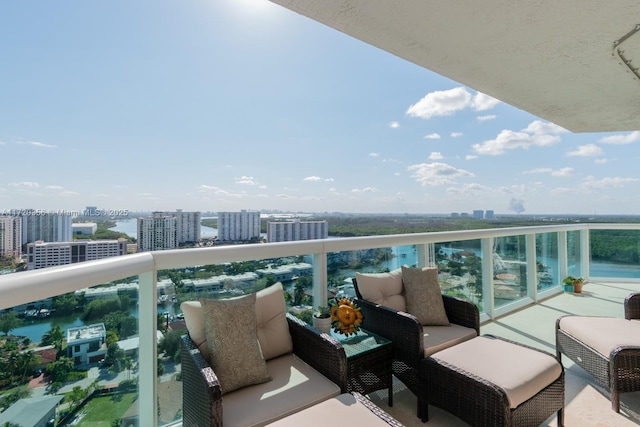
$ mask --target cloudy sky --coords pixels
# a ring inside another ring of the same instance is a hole
[[[498,213],[525,213],[640,214],[639,132],[576,134],[263,0],[114,0],[98,2],[59,0],[52,2],[5,1],[0,4],[0,210],[26,208],[52,210],[96,206],[107,209],[227,211],[245,209],[269,209],[310,212],[372,212],[444,213],[491,209]]]

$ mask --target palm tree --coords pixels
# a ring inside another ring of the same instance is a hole
[[[57,353],[61,349],[63,344],[64,338],[64,333],[59,325],[55,325],[47,332],[42,336],[42,340],[41,345],[53,345]]]

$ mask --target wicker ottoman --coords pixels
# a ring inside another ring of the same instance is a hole
[[[556,357],[549,353],[508,340],[488,335],[484,335],[443,350],[423,360],[421,368],[421,389],[418,403],[423,415],[422,421],[428,421],[428,405],[433,405],[448,411],[473,426],[538,426],[557,412],[558,426],[563,426],[564,388],[564,369]]]

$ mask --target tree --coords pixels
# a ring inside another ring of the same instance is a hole
[[[51,363],[47,366],[47,371],[51,378],[51,383],[58,383],[62,384],[66,381],[68,376],[74,369],[74,364],[72,359],[65,356],[61,356],[58,360]]]
[[[70,401],[71,407],[75,406],[82,401],[86,397],[87,393],[81,386],[74,386],[72,390],[67,396],[67,397]]]
[[[60,295],[53,298],[53,307],[57,316],[73,314],[78,303],[78,297],[76,297],[75,293],[65,293],[67,294]]]
[[[65,335],[60,326],[59,325],[55,325],[47,332],[42,336],[41,345],[53,345],[56,351],[60,351],[62,347]]]
[[[171,331],[166,333],[165,333],[163,337],[158,344],[158,352],[164,352],[166,356],[176,362],[180,361],[179,354],[181,336],[183,332],[179,331]]]
[[[15,329],[22,325],[22,321],[18,317],[16,312],[12,311],[5,312],[7,313],[0,314],[0,329],[6,337],[11,330]]]

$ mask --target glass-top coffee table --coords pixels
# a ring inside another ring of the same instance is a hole
[[[393,352],[390,340],[366,330],[362,329],[355,335],[348,336],[331,331],[331,335],[339,341],[345,350],[348,368],[348,391],[356,391],[362,394],[366,394],[383,389],[388,388],[388,404],[392,407],[393,401],[392,362]]]

